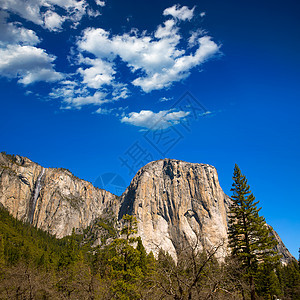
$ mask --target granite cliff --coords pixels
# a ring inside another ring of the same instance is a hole
[[[200,249],[221,245],[216,255],[221,259],[227,254],[227,214],[230,203],[230,199],[223,191],[220,186],[216,169],[212,166],[205,164],[198,164],[169,159],[154,161],[141,168],[132,180],[129,186],[120,198],[104,190],[96,188],[90,183],[75,177],[69,171],[64,169],[44,168],[25,157],[0,154],[0,202],[14,217],[28,222],[61,238],[72,233],[72,228],[83,229],[91,225],[98,218],[106,214],[111,213],[113,217],[120,220],[125,213],[136,215],[138,222],[138,233],[141,237],[146,250],[157,254],[160,248],[168,252],[176,259],[178,251],[188,243]],[[274,230],[274,236],[279,242],[278,249],[283,255],[283,263],[293,258]]]
[[[64,169],[44,168],[25,157],[0,154],[0,203],[15,217],[21,220],[29,222],[36,226],[53,234],[59,238],[71,234],[73,228],[85,228],[90,225],[95,219],[104,214],[109,210],[119,211],[119,202],[116,196],[107,191],[95,188],[91,183],[77,178],[68,171]]]
[[[146,249],[157,253],[160,248],[167,251],[174,257],[176,257],[176,251],[186,243],[197,245],[198,249],[209,248],[223,243],[223,245],[218,253],[219,257],[224,257],[226,253],[227,241],[227,211],[230,199],[224,193],[219,185],[218,176],[215,168],[209,165],[203,164],[194,164],[176,160],[165,159],[149,163],[138,172],[121,198],[122,203],[119,218],[126,213],[136,215],[138,222],[138,232],[142,239]]]

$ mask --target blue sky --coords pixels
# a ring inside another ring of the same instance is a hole
[[[187,1],[152,1],[18,0],[0,0],[0,87],[1,91],[0,148],[8,153],[26,156],[46,167],[62,167],[70,169],[75,175],[117,193],[123,191],[142,164],[166,157],[199,163],[209,163],[217,168],[221,187],[229,196],[234,165],[238,164],[246,176],[254,194],[262,207],[262,213],[279,234],[290,251],[296,258],[300,242],[299,193],[300,145],[299,90],[300,74],[300,4],[296,1]]]

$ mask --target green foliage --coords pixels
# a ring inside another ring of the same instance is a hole
[[[126,238],[116,238],[106,249],[106,256],[108,263],[108,268],[105,270],[109,272],[111,278],[113,279],[112,290],[117,299],[141,299],[141,287],[144,286],[144,280],[151,269],[150,263],[153,265],[153,254],[147,255],[147,254],[140,238],[133,237],[137,232],[137,222],[135,217],[127,215],[123,215],[122,222],[123,225],[120,231],[121,237],[123,234]],[[133,246],[137,243],[136,247]]]
[[[100,219],[94,224],[77,235],[74,229],[72,234],[62,239],[57,239],[49,234],[30,225],[17,220],[8,214],[5,209],[0,208],[0,299],[122,299],[126,300],[135,299],[242,299],[239,289],[244,289],[245,300],[249,292],[245,284],[245,272],[239,261],[230,258],[223,264],[219,264],[214,256],[220,246],[214,247],[210,251],[200,252],[197,247],[183,247],[177,254],[177,264],[168,253],[160,251],[157,261],[151,251],[148,255],[143,245],[141,238],[136,236],[137,223],[135,217],[125,215],[119,233],[113,227],[113,221],[108,222],[104,219]],[[255,275],[258,295],[264,299],[268,299],[275,294],[283,299],[299,299],[300,281],[299,265],[296,261],[286,266],[275,265],[268,262],[258,265]],[[96,247],[92,247],[94,240],[91,236],[96,235],[98,229],[104,229],[110,242]]]
[[[257,293],[258,295],[263,297],[263,299],[272,300],[276,294],[276,297],[281,296],[283,295],[279,279],[276,273],[276,269],[274,268],[274,264],[271,264],[267,262],[262,262],[258,267],[258,269],[255,275],[255,280]]]
[[[136,218],[130,215],[126,214],[122,217],[123,225],[123,226],[120,233],[122,234],[120,235],[126,235],[126,238],[128,241],[130,237],[137,233],[137,222]]]
[[[231,191],[233,192],[232,199],[232,203],[229,216],[229,246],[231,249],[232,255],[239,258],[245,271],[245,275],[249,278],[249,282],[251,293],[251,299],[255,299],[255,291],[254,280],[255,276],[258,271],[259,263],[264,263],[269,266],[278,261],[279,258],[273,250],[273,249],[277,243],[275,239],[270,236],[271,229],[267,226],[264,218],[259,215],[260,208],[256,208],[259,201],[255,202],[255,198],[251,191],[246,178],[241,172],[238,166],[235,165],[233,180],[234,180]],[[269,272],[267,276],[272,277],[272,272]]]
[[[276,272],[280,273],[280,275],[279,279],[281,283],[284,297],[285,299],[289,299],[296,300],[300,299],[300,269],[298,263],[295,261],[291,261],[288,265],[284,266],[279,266],[278,271]]]
[[[30,225],[17,220],[11,216],[9,214],[4,208],[0,208],[0,233],[1,245],[0,250],[2,258],[7,264],[14,265],[22,261],[28,264],[32,263],[34,264],[40,262],[42,257],[45,266],[49,264],[55,265],[58,261],[58,257],[57,253],[61,253],[62,249],[62,245],[61,242],[49,234],[41,230],[35,228]]]

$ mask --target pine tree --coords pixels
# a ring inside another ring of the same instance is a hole
[[[238,166],[236,164],[235,166],[233,178],[234,182],[231,190],[233,193],[229,217],[229,245],[232,255],[237,257],[241,260],[242,266],[249,281],[251,300],[256,299],[255,290],[255,277],[257,270],[258,264],[262,262],[266,262],[270,263],[278,261],[278,255],[272,250],[277,243],[270,235],[270,228],[266,223],[264,217],[258,215],[261,208],[257,208],[258,201],[255,202],[255,197],[251,192],[245,176],[241,172]]]
[[[134,247],[135,243],[139,240],[134,236],[137,232],[137,221],[135,217],[127,214],[123,216],[121,224],[120,237],[114,240],[108,247],[109,257],[108,262],[111,267],[111,276],[113,279],[112,286],[112,290],[117,299],[128,300],[141,298],[139,289],[142,284],[141,282],[143,275],[140,265],[140,251]]]
[[[121,235],[126,235],[126,239],[128,242],[130,238],[137,233],[137,222],[136,217],[126,214],[122,217],[123,224],[123,228],[121,230]],[[134,239],[133,241],[135,241]]]

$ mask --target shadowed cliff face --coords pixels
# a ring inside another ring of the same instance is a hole
[[[73,228],[84,228],[90,225],[95,219],[111,209],[115,212],[119,210],[116,196],[104,190],[97,189],[90,183],[75,177],[67,170],[60,169],[44,168],[26,158],[18,156],[14,157],[0,154],[0,201],[9,211],[13,216],[24,221],[28,221],[34,225],[55,235],[60,238],[67,235],[71,234]]]
[[[55,235],[59,238],[71,234],[73,228],[85,228],[90,225],[98,218],[112,212],[115,217],[121,219],[125,213],[135,215],[138,221],[138,234],[141,238],[147,251],[157,254],[160,248],[168,252],[176,259],[178,251],[185,247],[187,243],[200,249],[209,248],[221,245],[216,255],[220,260],[226,256],[228,240],[227,233],[227,215],[230,202],[230,198],[224,194],[219,184],[216,169],[210,165],[190,163],[176,160],[166,159],[152,162],[140,169],[120,199],[109,192],[94,187],[90,183],[75,177],[68,170],[60,169],[44,168],[24,157],[0,154],[0,203],[15,217],[32,224]],[[277,249],[283,256],[282,263],[287,262],[293,258],[274,230],[274,236],[279,242]]]
[[[197,245],[198,249],[208,248],[224,243],[218,252],[218,257],[224,257],[226,253],[227,243],[227,210],[229,202],[229,198],[223,192],[219,184],[216,169],[210,165],[202,164],[194,164],[175,160],[165,159],[158,161],[152,162],[148,164],[139,171],[133,179],[130,185],[121,198],[122,203],[119,218],[126,213],[136,215],[138,222],[138,231],[143,241],[145,248],[149,251],[153,251],[156,255],[160,247],[168,252],[174,257],[176,257],[176,251],[185,245],[187,242],[193,245]]]

